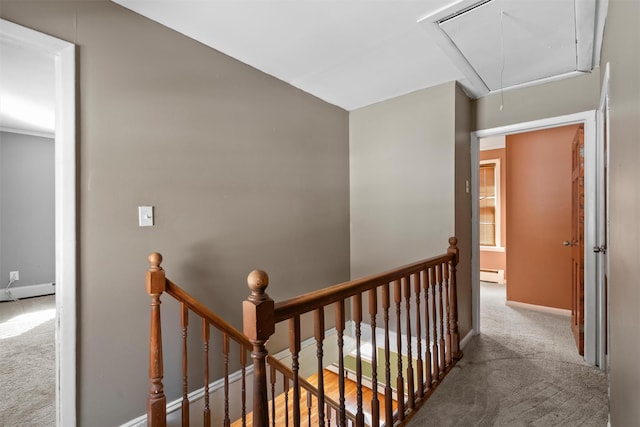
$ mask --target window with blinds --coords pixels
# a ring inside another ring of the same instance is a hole
[[[482,161],[480,165],[479,180],[479,224],[480,246],[499,246],[498,235],[499,225],[498,216],[499,160],[489,160],[487,161]]]

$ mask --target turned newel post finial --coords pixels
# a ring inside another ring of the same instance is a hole
[[[251,355],[253,360],[254,372],[253,419],[254,425],[263,426],[268,425],[267,387],[266,366],[266,358],[268,354],[265,344],[275,331],[275,320],[274,302],[265,292],[269,282],[268,274],[260,270],[254,270],[248,276],[247,283],[251,293],[243,303],[243,331],[253,346]]]
[[[254,270],[248,275],[247,282],[248,286],[251,291],[251,295],[247,298],[251,301],[256,302],[267,300],[269,298],[265,291],[268,286],[269,282],[269,278],[266,272],[259,270]]]
[[[457,246],[458,241],[457,237],[453,236],[448,239],[449,245],[447,252],[452,254],[455,256],[454,261],[455,264],[457,264],[459,260],[459,250]]]
[[[163,258],[161,254],[156,252],[152,252],[148,257],[148,260],[150,267],[149,269],[153,271],[162,270],[162,267],[160,266],[162,262]]]
[[[146,275],[146,285],[148,294],[153,295],[161,295],[166,289],[166,282],[165,273],[161,265],[163,258],[161,254],[153,251],[148,257],[149,265]]]

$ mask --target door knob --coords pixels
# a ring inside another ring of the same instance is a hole
[[[577,241],[564,241],[562,244],[565,246],[575,246],[577,245]]]

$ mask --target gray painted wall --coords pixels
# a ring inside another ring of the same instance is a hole
[[[637,330],[640,323],[640,254],[640,72],[640,1],[610,0],[603,47],[603,65],[610,61],[610,189],[610,273],[608,282],[610,293],[610,332],[611,354],[610,392],[611,400],[611,426],[640,426],[640,406],[638,402],[640,383],[640,368],[637,361],[640,350],[640,335]]]
[[[356,277],[375,273],[442,253],[448,246],[448,239],[454,232],[454,145],[455,83],[447,83],[352,111],[350,117],[351,256],[351,276]]]
[[[142,413],[146,394],[146,342],[148,322],[142,280],[146,254],[153,249],[163,251],[168,275],[240,326],[237,308],[246,295],[245,272],[257,266],[271,272],[270,294],[278,299],[349,277],[347,113],[303,93],[106,1],[83,2],[3,0],[1,17],[79,44],[80,285],[79,408],[81,425],[117,424]],[[434,192],[435,200],[422,200],[421,173],[408,169],[414,165],[412,156],[399,156],[391,143],[396,141],[416,156],[425,153],[414,137],[402,142],[402,120],[412,120],[417,131],[448,139],[422,157],[433,172],[440,162],[453,168],[454,103],[452,84],[429,89],[352,113],[352,225],[356,223],[352,273],[356,275],[390,266],[395,260],[379,266],[364,261],[364,252],[379,260],[386,247],[366,248],[363,243],[381,241],[375,225],[387,223],[398,228],[397,219],[411,219],[424,237],[412,242],[397,258],[421,258],[425,252],[439,253],[454,228],[453,174],[444,172],[442,184],[449,192]],[[640,339],[633,327],[638,324],[638,219],[640,212],[637,189],[639,124],[638,89],[638,2],[611,0],[602,58],[612,60],[612,272],[612,386],[612,425],[638,425],[637,387],[639,370],[635,361]],[[487,96],[472,103],[472,131],[598,108],[600,72],[588,75],[504,93],[504,111],[499,111],[500,95]],[[157,205],[157,227],[139,230],[135,224],[135,206],[147,203]],[[402,212],[381,202],[400,203],[382,178],[409,185],[404,191],[411,203]],[[415,111],[406,118],[396,117],[388,128],[371,126],[379,135],[366,131],[376,116],[386,112],[395,117],[394,111]],[[448,224],[437,231],[419,221],[432,215]],[[389,167],[374,171],[366,162],[380,162],[387,154]],[[419,119],[440,118],[428,129],[419,126]],[[371,193],[379,184],[385,197],[378,202]],[[376,184],[368,185],[359,178],[370,177]],[[354,118],[364,127],[353,129]],[[433,248],[420,245],[424,242],[435,242]]]
[[[470,175],[469,133],[471,124],[471,102],[453,81],[436,87],[422,90],[353,111],[350,115],[351,250],[351,273],[353,278],[375,273],[446,252],[449,237],[455,235],[460,238],[461,259],[459,267],[458,300],[461,337],[471,329],[470,232],[470,197],[465,191],[465,181]]]
[[[148,253],[159,250],[164,256],[167,275],[239,329],[241,325],[241,303],[249,294],[245,277],[254,268],[264,269],[272,276],[268,292],[276,301],[349,279],[348,113],[106,0],[86,2],[2,0],[1,17],[77,44],[78,48],[78,155],[79,177],[78,390],[79,426],[118,425],[144,413],[148,390],[147,369],[148,357],[149,299],[143,286]],[[179,359],[179,333],[169,334],[171,325],[179,327],[178,306],[165,296],[163,306],[166,369]],[[155,205],[156,226],[144,228],[137,227],[138,205]],[[182,390],[178,363],[174,373],[164,376],[170,400]],[[192,362],[190,376],[193,387],[201,386],[199,362]],[[285,347],[287,335],[272,341],[272,349]],[[193,316],[191,336],[198,342],[198,324]],[[211,347],[217,350],[221,342],[215,339]]]
[[[591,73],[576,77],[552,82],[546,84],[504,91],[503,95],[493,94],[473,101],[473,108],[475,115],[473,122],[475,126],[474,130],[487,129],[546,118],[559,116],[597,109],[600,92],[600,69],[598,68]],[[501,102],[504,106],[501,112],[500,108]]]
[[[467,190],[467,186],[471,179],[470,134],[472,127],[472,102],[465,94],[459,85],[456,85],[455,92],[455,235],[458,239],[459,259],[457,268],[458,312],[460,339],[464,338],[467,333],[472,330],[472,298],[471,265],[471,233],[472,229],[471,216],[471,193]]]
[[[9,271],[19,271],[20,277],[19,281],[12,284],[12,288],[29,285],[55,282],[54,189],[54,139],[6,132],[0,132],[0,287],[4,288],[9,284]]]

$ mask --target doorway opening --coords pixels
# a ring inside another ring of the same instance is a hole
[[[604,331],[600,330],[602,324],[601,319],[605,302],[599,295],[596,265],[596,260],[591,249],[597,246],[597,220],[599,216],[596,190],[599,177],[598,170],[596,110],[581,113],[472,132],[471,137],[471,165],[478,165],[480,161],[480,147],[479,140],[483,138],[522,133],[571,125],[582,125],[584,129],[584,277],[584,358],[587,363],[603,367],[604,362],[599,355],[599,350],[604,344]],[[478,203],[472,203],[472,290],[473,324],[474,333],[478,334],[481,330],[480,319],[480,215]],[[471,180],[472,200],[479,200],[479,168],[473,166]]]
[[[579,200],[583,195],[583,123],[480,139],[479,200],[480,281],[495,283],[504,290],[505,305],[572,317],[577,353],[583,354],[582,324],[583,266],[583,202]]]
[[[0,19],[0,38],[7,40],[19,45],[35,47],[49,54],[54,62],[55,107],[54,158],[55,238],[55,276],[56,290],[55,301],[56,309],[55,332],[56,386],[56,424],[60,426],[76,426],[76,165],[75,72],[75,45],[5,20]]]

